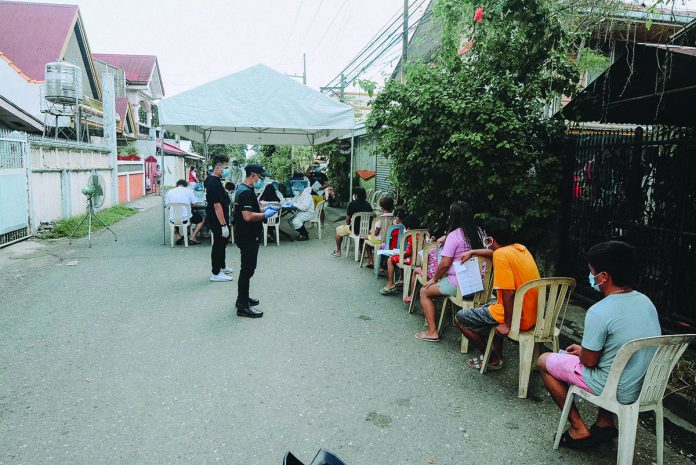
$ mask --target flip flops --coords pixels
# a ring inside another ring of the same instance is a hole
[[[331,254],[331,256],[336,257],[340,257],[343,256],[335,251],[332,251]]]
[[[573,449],[582,449],[594,446],[598,443],[595,440],[592,436],[586,438],[580,439],[575,439],[570,436],[569,431],[567,431],[562,434],[561,439],[559,445],[565,447]]]
[[[397,293],[398,291],[396,287],[394,287],[390,288],[386,286],[380,290],[381,294],[385,295],[389,295]]]
[[[471,368],[478,370],[480,370],[482,366],[483,361],[481,356],[477,356],[479,357],[472,358],[467,361],[467,365]],[[501,358],[497,363],[493,364],[489,362],[487,366],[487,370],[492,371],[500,370],[503,366],[503,361]]]
[[[421,341],[430,342],[440,342],[441,338],[439,337],[435,338],[429,337],[426,336],[424,332],[420,332],[415,334],[415,338]]]
[[[196,245],[200,244],[200,242],[192,239],[189,239],[189,245]]]
[[[601,443],[608,442],[617,437],[618,437],[618,429],[612,426],[608,427],[600,427],[595,424],[590,427],[591,436],[597,443]]]

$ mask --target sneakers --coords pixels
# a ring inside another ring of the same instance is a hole
[[[210,278],[210,281],[217,282],[226,282],[231,281],[234,279],[232,277],[228,276],[221,271],[220,272],[220,273],[216,275],[211,274]]]
[[[225,267],[225,268],[221,270],[221,273],[228,274],[230,274],[234,272],[233,268],[229,267]]]

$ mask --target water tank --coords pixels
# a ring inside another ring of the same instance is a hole
[[[47,64],[45,68],[45,99],[50,102],[57,104],[75,104],[77,100],[82,100],[82,72],[80,68],[72,64],[65,62],[53,62]]]

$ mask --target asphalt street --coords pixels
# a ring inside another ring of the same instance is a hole
[[[334,225],[328,222],[322,242],[311,228],[309,242],[283,242],[261,248],[257,272],[252,282],[252,296],[260,299],[264,317],[255,321],[235,316],[236,279],[230,283],[210,283],[210,243],[185,248],[162,245],[160,199],[149,198],[139,203],[143,211],[113,226],[119,242],[107,234],[95,239],[90,250],[85,240],[26,241],[0,250],[0,464],[185,464],[280,465],[287,449],[308,463],[320,447],[330,449],[351,465],[448,464],[614,464],[617,444],[607,444],[590,451],[552,450],[552,440],[560,412],[544,390],[537,373],[532,375],[529,399],[517,399],[517,345],[506,344],[506,368],[483,376],[466,366],[456,330],[449,326],[441,343],[419,342],[413,335],[424,327],[421,315],[409,315],[399,297],[379,295],[384,282],[351,260],[331,257]],[[655,436],[640,427],[634,463],[649,465],[655,461]],[[688,460],[666,447],[665,464],[690,464]],[[232,245],[227,250],[228,263],[238,270],[240,252]],[[594,409],[586,404],[581,407],[589,419]],[[337,212],[328,212],[329,220],[338,218]]]

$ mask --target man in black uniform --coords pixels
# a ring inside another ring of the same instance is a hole
[[[207,206],[206,211],[206,222],[213,237],[213,245],[211,251],[212,274],[210,280],[216,282],[223,282],[232,281],[231,277],[226,275],[232,273],[232,268],[228,268],[225,263],[225,249],[229,235],[229,210],[230,200],[223,186],[221,178],[229,176],[229,158],[224,155],[214,157],[212,174],[206,178],[205,182]]]
[[[257,263],[258,249],[263,237],[262,221],[278,213],[277,207],[270,205],[261,211],[254,189],[259,189],[263,187],[264,183],[265,170],[258,164],[251,164],[244,167],[246,176],[243,182],[239,184],[236,190],[234,210],[235,242],[240,250],[241,260],[240,272],[238,282],[238,295],[236,303],[237,315],[253,318],[263,317],[263,313],[255,308],[259,303],[258,299],[249,298],[249,292],[250,280],[254,274]]]

